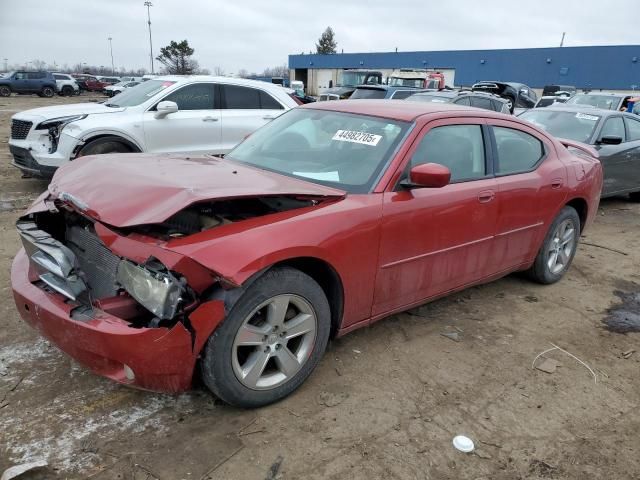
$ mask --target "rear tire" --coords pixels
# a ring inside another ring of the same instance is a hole
[[[1,86],[0,87],[0,96],[5,97],[9,97],[11,94],[11,88],[5,85]]]
[[[91,141],[80,150],[77,157],[81,157],[90,155],[94,155],[114,153],[128,153],[134,150],[118,139],[113,137],[106,137]]]
[[[318,364],[326,348],[330,331],[330,307],[324,291],[311,277],[296,269],[284,267],[270,270],[251,284],[233,307],[227,317],[211,336],[202,352],[201,370],[203,381],[214,394],[229,404],[246,408],[253,408],[267,405],[282,399],[297,389],[307,378]]]
[[[511,114],[513,114],[515,107],[515,100],[513,97],[509,96],[505,96],[504,99],[507,103],[507,107],[509,110]]]
[[[527,272],[530,278],[541,284],[551,284],[560,280],[569,268],[577,250],[580,233],[580,219],[575,209],[566,205],[552,223],[532,267]]]
[[[640,202],[640,191],[636,192],[629,193],[629,196],[630,200],[636,202]]]
[[[68,85],[64,85],[66,86],[63,86],[61,92],[63,96],[72,96],[74,93],[74,88]]]
[[[47,86],[48,87],[43,87],[43,89],[41,91],[41,95],[44,97],[50,98],[54,96],[55,94],[55,89]]]

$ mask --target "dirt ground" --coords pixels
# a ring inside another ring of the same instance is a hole
[[[516,275],[384,320],[333,342],[317,370],[295,394],[280,403],[251,412],[225,406],[203,388],[175,397],[132,390],[91,374],[51,346],[22,322],[13,305],[9,278],[10,264],[20,245],[13,225],[19,214],[46,186],[44,182],[23,178],[11,165],[7,144],[11,114],[35,106],[81,101],[87,98],[0,97],[0,470],[24,462],[46,458],[50,466],[21,478],[114,479],[475,479],[640,479],[640,376],[640,333],[613,333],[602,327],[608,309],[621,303],[620,294],[640,293],[640,205],[621,199],[603,201],[596,223],[585,236],[566,279],[553,286],[538,286]],[[553,374],[531,368],[536,356],[554,344],[582,360],[593,372],[559,349],[545,355],[561,363]],[[468,455],[453,449],[452,438],[461,433],[475,440],[476,452]],[[457,333],[456,340],[442,333]]]

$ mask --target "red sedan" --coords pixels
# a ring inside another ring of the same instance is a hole
[[[538,283],[556,283],[570,267],[580,235],[596,216],[603,174],[595,150],[574,142],[562,142],[516,118],[483,110],[440,104],[363,100],[316,103],[290,111],[256,132],[223,159],[209,156],[187,158],[175,155],[112,155],[81,158],[58,170],[47,191],[17,223],[24,246],[12,265],[12,281],[16,305],[23,318],[61,349],[96,373],[141,388],[174,392],[190,388],[198,362],[205,385],[230,404],[253,407],[275,402],[295,390],[319,363],[329,339],[455,291],[525,269]]]

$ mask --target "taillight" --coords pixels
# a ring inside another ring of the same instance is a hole
[[[303,103],[295,94],[291,93],[288,95],[299,105],[303,105]]]

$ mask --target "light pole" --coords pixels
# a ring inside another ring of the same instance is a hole
[[[153,6],[152,2],[148,0],[144,2],[144,6],[146,6],[148,11],[148,27],[149,31],[150,53],[150,57],[151,73],[154,74],[153,52],[152,41],[151,27],[150,14],[150,7]]]
[[[111,35],[108,39],[110,47],[111,62],[112,68],[112,75],[116,74],[115,73],[113,55],[112,42],[112,38]]]

